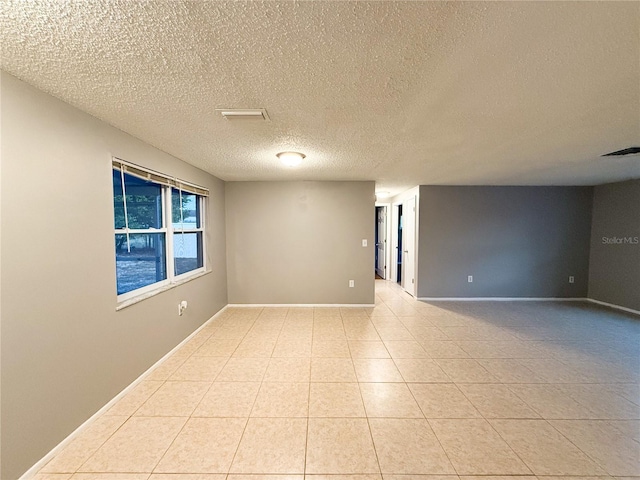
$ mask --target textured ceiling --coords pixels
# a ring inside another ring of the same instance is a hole
[[[395,192],[419,184],[591,184],[640,177],[640,156],[601,159],[600,154],[640,144],[640,3],[628,2],[303,2],[278,1],[252,2],[97,0],[1,0],[0,5],[1,69],[147,142],[225,180],[376,180],[378,188]],[[215,108],[267,108],[270,122],[227,121],[215,115]],[[303,167],[283,169],[274,154],[284,150],[298,150],[308,155]]]

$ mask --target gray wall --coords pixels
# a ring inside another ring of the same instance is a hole
[[[418,297],[587,297],[589,250],[591,221],[592,187],[556,187],[420,186]],[[569,275],[575,276],[575,284],[568,284]],[[467,283],[467,275],[474,275],[473,283]]]
[[[19,476],[97,410],[227,303],[224,219],[224,183],[219,180],[3,73],[1,88],[2,141],[1,214],[2,243],[1,247],[2,393],[2,479],[9,480]],[[208,262],[214,272],[117,312],[116,301],[111,166],[111,154],[211,188],[207,222]],[[182,317],[177,317],[176,306],[181,299],[189,300],[189,308]]]
[[[589,298],[633,309],[640,310],[640,242],[640,179],[631,181],[601,185],[594,188],[592,231],[591,242],[589,282]]]
[[[229,303],[291,304],[374,304],[374,182],[228,182],[226,186],[227,256]],[[349,279],[355,280],[355,288],[348,288]],[[361,239],[368,239],[368,247],[362,247]]]

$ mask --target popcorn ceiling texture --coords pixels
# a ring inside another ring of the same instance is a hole
[[[640,176],[638,157],[600,159],[598,155],[640,143],[640,4],[631,2],[525,2],[250,2],[99,0],[3,0],[0,4],[1,69],[153,145],[226,180],[377,180],[379,188],[396,192],[417,184],[592,184]],[[214,108],[267,108],[271,122],[229,122],[215,115]],[[295,149],[308,155],[303,167],[293,170],[282,169],[274,153]]]

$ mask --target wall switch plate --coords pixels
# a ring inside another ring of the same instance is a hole
[[[367,239],[362,239],[362,247],[367,247],[367,243],[368,245]]]
[[[473,277],[474,276],[470,275],[468,277],[468,283],[472,283],[473,281]]]
[[[573,284],[575,280],[574,277],[575,276],[569,276],[569,283],[572,284]]]
[[[354,280],[349,280],[349,288],[354,288],[355,284]]]

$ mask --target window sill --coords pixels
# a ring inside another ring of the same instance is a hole
[[[118,311],[135,304],[154,296],[191,281],[211,273],[213,271],[210,269],[179,280],[171,284],[162,286],[157,289],[117,303],[116,311]]]

